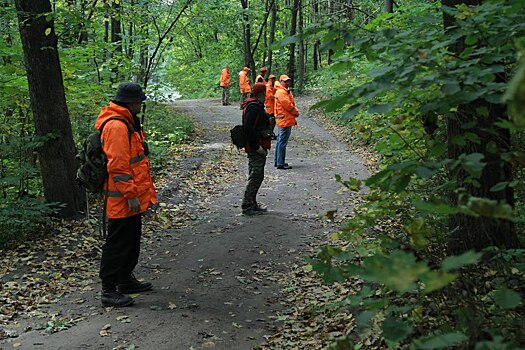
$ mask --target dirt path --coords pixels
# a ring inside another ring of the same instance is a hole
[[[336,227],[321,214],[342,207],[341,216],[354,204],[356,194],[342,191],[334,176],[365,178],[367,172],[359,158],[309,117],[304,105],[309,101],[298,99],[301,115],[298,127],[294,128],[287,151],[287,162],[293,166],[292,170],[278,170],[273,167],[273,149],[268,158],[266,177],[257,199],[269,208],[268,215],[253,217],[240,216],[240,207],[247,171],[247,158],[230,147],[228,130],[240,120],[238,105],[222,106],[218,100],[177,101],[174,108],[192,116],[199,125],[202,144],[199,152],[183,160],[173,172],[185,171],[191,182],[169,181],[158,190],[163,203],[170,208],[182,203],[191,208],[191,224],[172,230],[168,222],[165,229],[154,231],[144,245],[136,275],[154,282],[155,290],[136,296],[136,306],[123,309],[103,309],[98,299],[98,282],[95,277],[89,288],[64,296],[58,304],[50,305],[48,311],[80,320],[72,327],[49,335],[37,330],[20,331],[18,337],[0,341],[0,349],[38,349],[254,349],[275,331],[277,313],[282,310],[280,290],[282,277],[292,264],[304,264],[304,252]],[[191,181],[210,183],[208,195],[192,193]],[[220,173],[222,177],[218,182],[215,176]]]

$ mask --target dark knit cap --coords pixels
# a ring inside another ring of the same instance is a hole
[[[129,103],[140,102],[145,101],[146,97],[140,85],[135,83],[128,82],[124,83],[121,83],[118,87],[116,95],[113,100],[119,102]]]

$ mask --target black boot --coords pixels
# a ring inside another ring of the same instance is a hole
[[[106,284],[103,284],[102,289],[101,300],[103,307],[124,307],[132,305],[134,303],[134,299],[117,291],[115,286]]]
[[[127,279],[127,281],[118,285],[118,290],[120,293],[129,294],[142,292],[151,290],[153,287],[152,283],[146,282],[141,282],[137,280],[133,274]]]

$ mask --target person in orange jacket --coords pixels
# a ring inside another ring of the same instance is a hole
[[[239,87],[241,95],[241,103],[248,97],[251,91],[251,86],[250,81],[248,76],[248,72],[251,70],[247,67],[244,67],[242,71],[239,72]]]
[[[287,75],[281,75],[279,82],[275,84],[276,88],[275,96],[275,107],[274,112],[278,131],[275,154],[275,161],[274,165],[279,169],[292,169],[292,167],[285,162],[287,144],[291,133],[292,126],[298,125],[297,124],[296,118],[299,117],[299,111],[295,104],[294,96],[293,95],[289,88],[291,80]]]
[[[230,78],[229,67],[227,66],[226,65],[222,71],[220,79],[220,86],[222,89],[222,96],[221,101],[222,99],[222,105],[230,105],[229,100],[229,91],[230,83],[231,79]]]
[[[272,139],[276,139],[274,131],[276,125],[274,112],[275,104],[275,99],[274,97],[276,89],[275,86],[275,81],[276,77],[271,73],[268,78],[268,82],[266,84],[266,95],[265,102],[266,112],[268,115],[270,123],[270,129],[272,133]]]
[[[265,78],[267,70],[267,68],[266,67],[262,67],[261,69],[260,67],[260,74],[256,77],[255,82],[255,83],[259,83],[260,82],[264,84],[268,83],[267,82]]]
[[[102,292],[101,301],[104,306],[124,307],[133,304],[134,300],[126,294],[136,293],[152,289],[152,284],[138,281],[134,276],[133,271],[139,261],[142,213],[146,212],[151,205],[157,203],[156,193],[150,171],[150,166],[144,132],[137,114],[141,111],[142,103],[146,97],[140,85],[133,83],[121,83],[118,88],[116,95],[109,105],[102,108],[94,127],[100,131],[103,151],[107,158],[108,178],[104,187],[106,198],[106,212],[108,220],[108,234],[103,248],[99,275],[102,281]]]

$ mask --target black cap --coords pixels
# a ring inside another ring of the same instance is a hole
[[[114,101],[127,103],[140,102],[145,101],[146,97],[140,85],[135,83],[127,82],[125,83],[121,83],[118,87],[116,95]]]

